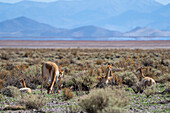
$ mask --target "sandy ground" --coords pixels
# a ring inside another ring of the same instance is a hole
[[[161,48],[170,48],[170,40],[166,41],[34,41],[16,40],[0,40],[0,48],[129,48],[133,49],[134,48],[148,49]]]

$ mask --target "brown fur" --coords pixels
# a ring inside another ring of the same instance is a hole
[[[26,85],[24,79],[20,79],[20,81],[22,84],[23,88],[26,88]]]
[[[21,85],[22,83],[23,88],[20,89],[27,88],[24,90],[27,92],[25,93],[31,93],[32,92],[31,89],[26,87],[26,85],[24,79],[20,79]]]
[[[56,81],[57,89],[57,93],[59,93],[59,87],[58,82],[62,81],[60,80],[61,76],[60,78],[61,72],[64,73],[61,71],[59,71],[59,69],[57,65],[53,62],[47,61],[49,62],[44,62],[42,65],[42,79],[41,94],[43,91],[43,80],[46,73],[47,75],[47,76],[51,78],[51,81],[49,85],[48,83],[47,92],[49,95],[50,91],[53,93],[52,89],[54,85],[55,80]],[[57,78],[57,82],[56,80]]]
[[[106,69],[106,75],[104,76],[97,76],[97,78],[96,79],[101,83],[109,84],[113,82],[112,69],[111,65],[108,65]]]
[[[141,72],[140,73],[142,78],[141,83],[141,85],[145,87],[149,86],[156,85],[156,83],[154,79],[150,77],[145,77],[143,73],[143,69],[146,69],[146,67],[142,68],[137,69]]]

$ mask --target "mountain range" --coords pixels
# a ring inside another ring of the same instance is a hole
[[[146,27],[138,27],[127,32],[122,32],[110,30],[104,28],[91,25],[78,27],[73,29],[71,29],[57,28],[50,25],[38,22],[29,18],[25,17],[21,16],[23,17],[19,17],[1,22],[0,23],[0,39],[8,39],[3,37],[13,38],[13,37],[17,39],[27,40],[36,38],[39,39],[47,38],[63,40],[112,40],[116,39],[116,40],[128,39],[124,37],[133,37],[133,39],[139,39],[139,36],[141,40],[146,38],[149,39],[153,38],[154,39],[158,37],[166,37],[169,39],[168,37],[170,37],[170,31],[156,30]],[[114,37],[119,37],[117,39]]]
[[[42,23],[46,23],[57,28],[64,28],[71,29],[83,26],[90,26],[88,25],[98,26],[106,29],[117,30],[123,32],[128,31],[135,28],[139,26],[142,27],[148,27],[152,29],[165,30],[170,31],[170,4],[164,5],[159,3],[154,0],[59,0],[55,2],[46,3],[42,2],[24,1],[10,4],[8,3],[0,3],[0,21],[3,22],[3,21],[23,16],[37,21]],[[54,30],[50,31],[55,34]],[[47,28],[50,29],[55,29],[53,28]]]

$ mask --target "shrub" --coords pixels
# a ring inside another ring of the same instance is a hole
[[[162,64],[165,66],[169,66],[170,64],[170,60],[167,59],[167,60],[162,59],[161,61],[161,65]]]
[[[144,86],[143,88],[140,82],[136,82],[138,83],[133,84],[132,88],[135,93],[137,94],[138,92],[143,93]]]
[[[39,66],[31,66],[22,74],[26,77],[23,78],[25,78],[26,86],[32,89],[35,89],[40,83],[41,85],[41,67]]]
[[[8,53],[4,52],[2,52],[0,56],[1,59],[4,60],[9,60],[10,59],[10,55]]]
[[[2,90],[2,94],[7,96],[15,98],[19,96],[20,96],[20,92],[18,88],[13,86],[9,86],[3,89]]]
[[[80,90],[88,91],[95,86],[95,79],[96,81],[95,77],[86,75],[87,74],[81,73],[77,78],[73,78],[72,80],[74,84],[74,89],[79,88],[79,90],[82,89]]]
[[[170,73],[167,73],[159,77],[157,77],[159,78],[155,81],[161,83],[170,82]]]
[[[37,110],[41,108],[45,105],[46,105],[47,99],[41,95],[24,95],[20,98],[19,102],[20,104],[25,105],[27,109],[37,109]]]
[[[5,99],[3,95],[1,93],[0,95],[0,101],[1,101]]]
[[[146,59],[142,59],[144,60],[142,61],[144,66],[152,66],[153,64],[153,60],[149,58],[144,58]]]
[[[156,90],[156,86],[152,86],[154,87],[148,87],[144,90],[144,94],[148,97],[154,94],[155,94]]]
[[[122,79],[123,83],[129,86],[131,86],[136,83],[138,82],[138,78],[134,75],[134,73],[128,71],[124,71],[126,72],[114,74],[119,76],[123,78]]]
[[[93,90],[88,94],[90,95],[84,95],[82,99],[78,104],[81,108],[82,110],[87,112],[90,113],[111,112],[122,112],[124,106],[126,106],[129,102],[129,100],[124,90],[120,89],[116,89],[114,86],[113,88],[97,89]]]
[[[73,98],[73,94],[69,88],[65,88],[61,90],[63,91],[62,95],[62,98],[65,100],[69,100]]]
[[[96,64],[99,65],[103,64],[103,60],[96,60]]]

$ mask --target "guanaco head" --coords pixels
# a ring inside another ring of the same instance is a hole
[[[147,69],[147,67],[145,67],[141,66],[143,67],[138,67],[136,71],[140,71],[140,72],[145,69]]]
[[[61,71],[59,71],[59,76],[62,77],[64,77],[64,71],[59,70]]]
[[[110,64],[109,66],[108,64],[107,69],[111,70],[112,68]]]
[[[21,78],[19,81],[19,82],[23,82],[25,80]]]
[[[111,76],[111,73],[112,69],[111,65],[108,65],[106,69],[106,76],[110,76],[109,75]]]

